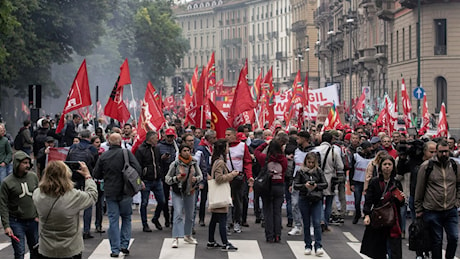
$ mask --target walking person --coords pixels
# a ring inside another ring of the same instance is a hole
[[[172,200],[174,209],[172,235],[173,239],[172,248],[178,248],[179,240],[180,237],[184,237],[184,241],[191,244],[196,244],[198,243],[196,239],[192,237],[193,212],[194,208],[195,196],[194,192],[202,178],[202,173],[195,159],[191,155],[191,147],[183,143],[179,148],[179,154],[178,159],[171,163],[168,173],[165,177],[166,183],[172,187]]]
[[[84,162],[80,162],[80,168],[78,172],[85,180],[85,187],[84,191],[75,189],[71,178],[72,174],[71,170],[61,161],[51,161],[45,169],[38,187],[33,194],[33,200],[38,212],[40,221],[39,253],[41,258],[66,258],[81,259],[84,245],[79,223],[80,212],[96,202],[98,193],[95,182],[93,181],[87,166]]]
[[[6,129],[4,124],[0,122],[0,184],[12,171],[12,164],[11,166],[12,158],[12,148],[10,144],[9,143],[8,138],[4,135],[6,135]]]
[[[99,180],[95,179],[95,181],[97,188],[98,193],[98,197],[97,201],[95,205],[95,221],[96,233],[105,233],[105,230],[102,229],[102,222],[105,204],[104,189],[104,184],[103,180]],[[99,156],[104,152],[101,148],[101,141],[100,137],[96,135],[91,138],[91,144],[98,150],[98,154]]]
[[[294,181],[294,189],[299,191],[299,208],[303,219],[304,235],[305,248],[304,255],[312,255],[312,241],[310,231],[311,224],[313,223],[315,243],[314,242],[316,256],[320,256],[324,254],[324,251],[322,247],[321,214],[322,208],[323,190],[327,188],[328,185],[322,170],[319,166],[318,158],[316,154],[311,152],[306,155],[303,165],[297,172]]]
[[[436,155],[422,164],[417,175],[417,180],[415,194],[415,209],[417,218],[423,217],[423,220],[430,229],[430,235],[432,239],[432,259],[442,259],[443,230],[447,237],[447,243],[445,257],[447,259],[455,257],[456,250],[458,243],[458,213],[457,209],[460,199],[460,174],[458,174],[459,164],[453,160],[449,158],[449,148],[448,144],[445,140],[441,140],[436,147]]]
[[[38,215],[32,199],[32,195],[34,191],[38,186],[38,178],[36,174],[30,171],[31,165],[31,160],[28,154],[22,151],[18,151],[14,153],[13,166],[13,173],[5,178],[0,187],[0,215],[5,234],[11,239],[15,259],[23,259],[25,254],[25,244],[26,238],[30,254],[30,258],[38,258],[38,252],[35,247],[38,243]]]
[[[207,246],[208,249],[217,248],[222,248],[223,251],[234,251],[238,249],[229,242],[227,238],[226,225],[227,215],[229,207],[226,207],[210,209],[211,214],[212,213],[210,222],[209,226],[209,230]],[[239,172],[235,170],[230,172],[226,164],[226,156],[228,153],[228,143],[225,139],[221,139],[215,142],[211,161],[211,175],[208,177],[211,179],[215,179],[217,184],[221,184],[226,182],[230,182],[233,178],[239,174]],[[215,240],[214,237],[216,226],[219,223],[219,231],[221,239],[223,245],[218,244]]]
[[[365,201],[363,211],[365,216],[364,223],[366,226],[363,237],[360,252],[372,258],[385,259],[385,258],[396,259],[402,258],[402,244],[400,224],[401,217],[400,212],[400,208],[404,203],[404,199],[405,195],[402,191],[402,186],[399,181],[395,180],[396,172],[395,160],[392,156],[388,155],[382,158],[378,167],[379,175],[371,179],[365,196]],[[376,227],[372,226],[373,219],[369,218],[374,209],[383,205],[388,202],[390,202],[396,218],[395,224],[391,227]]]
[[[164,208],[165,200],[161,179],[160,162],[160,155],[158,147],[157,149],[158,135],[156,131],[148,131],[145,140],[136,151],[135,155],[142,168],[141,178],[145,185],[145,189],[141,191],[141,203],[140,212],[143,228],[143,232],[152,232],[148,224],[147,217],[147,207],[149,202],[150,192],[152,191],[156,199],[157,203],[154,215],[151,221],[155,225],[156,229],[161,230],[163,229],[158,219],[159,219],[161,212]]]
[[[122,172],[124,168],[124,158],[123,151],[121,147],[122,139],[121,135],[117,133],[113,133],[107,138],[110,145],[110,149],[102,154],[96,164],[94,171],[94,178],[104,180],[104,189],[107,205],[107,214],[109,221],[108,237],[111,249],[110,257],[118,257],[120,252],[129,256],[129,242],[131,238],[132,197],[123,193],[123,188],[125,183]],[[141,168],[137,160],[132,153],[128,152],[129,160],[129,164],[136,169],[139,174],[141,173]],[[120,216],[122,221],[120,230],[119,220]]]
[[[271,174],[271,186],[269,194],[262,194],[263,210],[265,221],[265,233],[266,241],[270,243],[276,242],[279,243],[281,239],[281,208],[284,201],[284,180],[287,167],[287,159],[282,150],[282,147],[277,137],[268,143],[260,144],[254,152],[257,159],[262,168],[266,167],[267,172],[265,174]],[[264,149],[268,146],[267,154],[263,153]]]

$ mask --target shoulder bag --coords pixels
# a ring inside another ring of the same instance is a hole
[[[129,161],[128,150],[124,149],[122,149],[123,154],[124,158],[124,166],[122,171],[123,175],[124,183],[123,192],[127,195],[132,197],[142,190],[142,182],[136,169],[130,165]]]
[[[381,206],[379,207],[373,208],[370,218],[371,218],[371,225],[376,228],[387,227],[393,227],[396,223],[396,219],[395,212],[393,207],[393,203],[389,200]],[[382,200],[383,198],[389,185],[389,181],[385,186],[385,188],[382,194]]]
[[[208,208],[211,209],[222,208],[230,206],[232,206],[231,189],[229,181],[221,184],[219,184],[216,182],[214,173],[212,173],[212,179],[208,181]]]

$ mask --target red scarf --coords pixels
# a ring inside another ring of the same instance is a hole
[[[398,213],[396,205],[393,200],[391,203],[395,216],[396,220],[396,224],[390,229],[390,237],[393,238],[400,238],[402,233],[400,226],[400,222]],[[386,203],[388,200],[389,202],[392,197],[392,193],[390,192],[391,190],[394,185],[393,183],[392,187],[388,188],[386,192],[383,196],[382,204]],[[384,181],[380,181],[380,185],[382,192],[385,188],[385,183]]]

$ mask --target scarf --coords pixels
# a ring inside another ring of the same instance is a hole
[[[383,196],[383,200],[382,202],[383,204],[387,202],[387,201],[391,201],[391,203],[395,216],[396,220],[396,224],[392,227],[390,229],[390,237],[393,238],[400,238],[402,234],[402,232],[400,226],[400,221],[397,208],[395,203],[392,199],[392,194],[391,189],[392,191],[392,185],[394,188],[394,183],[391,183],[390,189],[389,187],[386,192]],[[380,181],[380,186],[383,191],[385,188],[385,183],[384,181]],[[391,182],[391,180],[388,181]],[[387,184],[390,185],[390,183]]]
[[[192,156],[191,156],[187,159],[183,158],[179,153],[179,160],[186,164],[190,164],[190,163],[192,160]]]

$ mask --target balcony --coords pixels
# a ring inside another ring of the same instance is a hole
[[[376,50],[376,54],[374,56],[378,63],[383,66],[387,64],[387,51],[388,47],[386,44],[382,44],[380,45],[374,45]]]
[[[401,6],[411,9],[413,9],[417,7],[417,0],[399,0],[399,1],[401,5]]]
[[[272,34],[273,38],[277,39],[278,37],[278,33],[279,32],[276,31],[272,32]]]
[[[305,31],[306,27],[306,22],[307,24],[306,20],[301,20],[294,22],[292,25],[292,32],[296,32]]]
[[[276,52],[275,56],[276,58],[276,60],[285,61],[287,59],[285,54],[282,52]]]
[[[264,34],[258,34],[258,39],[261,41],[265,40],[264,39]]]
[[[341,33],[337,33],[333,36],[332,47],[335,49],[341,49],[343,47],[344,43],[343,37],[343,33],[339,32]]]
[[[272,34],[273,33],[269,32],[267,34],[267,39],[271,40],[272,38]]]
[[[264,61],[268,62],[268,55],[264,54],[262,56],[261,54],[261,59],[259,60]]]
[[[447,55],[447,49],[446,45],[435,45],[434,48],[434,55]]]
[[[259,56],[254,55],[252,58],[253,61],[256,62],[259,60]]]
[[[255,36],[254,35],[250,35],[249,38],[249,42],[254,42],[255,40]]]
[[[329,4],[321,3],[319,7],[314,12],[314,23],[318,25],[326,21],[331,14],[331,10],[329,8]]]
[[[231,39],[230,43],[233,45],[238,46],[242,44],[242,38],[234,38],[232,39]]]
[[[383,9],[385,10],[381,10],[377,11],[376,16],[377,14],[378,18],[384,21],[393,21],[394,19],[394,14],[391,10]]]
[[[365,48],[357,51],[359,51],[359,58],[358,62],[361,63],[375,63],[376,61],[375,57],[376,53],[376,48]]]
[[[342,61],[337,62],[336,67],[337,73],[344,75],[349,74],[350,62],[349,58],[344,60],[340,60]],[[355,69],[355,67],[353,65],[353,60],[351,61],[351,65],[352,73]]]

